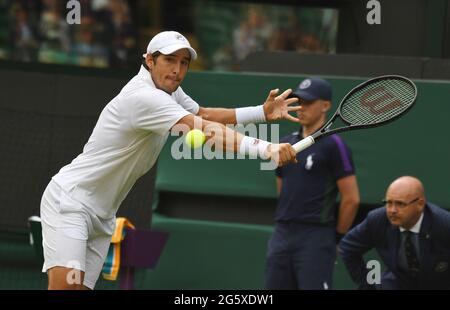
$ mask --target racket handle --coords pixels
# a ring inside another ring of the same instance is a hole
[[[315,141],[313,137],[311,136],[309,136],[294,144],[293,147],[296,153],[298,153],[303,150],[315,143]]]

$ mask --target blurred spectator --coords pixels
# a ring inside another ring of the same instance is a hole
[[[9,34],[8,25],[9,27],[8,7],[6,1],[7,0],[0,0],[0,59],[4,59],[8,57],[9,51]]]
[[[233,35],[233,45],[236,58],[239,61],[245,58],[249,53],[266,49],[268,39],[273,31],[271,24],[267,23],[267,19],[264,10],[262,10],[260,6],[250,6],[246,14],[246,18],[234,32]]]
[[[274,32],[271,36],[268,43],[268,50],[275,51],[295,51],[301,40],[302,31],[301,30],[301,26],[297,17],[294,12],[288,12],[286,15],[282,16],[280,22],[280,26]]]
[[[12,46],[12,59],[18,61],[30,62],[36,60],[36,55],[38,44],[36,37],[36,32],[35,30],[29,21],[27,12],[22,6],[18,5],[13,7],[11,11],[12,19],[11,36]]]
[[[39,28],[41,39],[41,43],[39,51],[39,61],[44,62],[50,62],[63,63],[68,61],[68,54],[70,50],[70,46],[71,42],[69,34],[69,26],[66,21],[65,17],[62,13],[63,7],[61,6],[62,2],[58,0],[42,0],[43,7],[40,19]]]
[[[94,18],[87,16],[83,16],[80,25],[75,25],[74,30],[74,41],[72,45],[72,58],[74,59],[74,63],[81,66],[98,67],[108,67],[108,53],[107,48],[95,39],[98,29],[98,24]]]
[[[137,55],[135,52],[136,44],[134,26],[131,21],[130,11],[128,3],[123,0],[110,0],[108,9],[110,17],[109,24],[110,22],[110,31],[112,32],[111,53],[111,64],[114,66],[121,66],[125,65]]]

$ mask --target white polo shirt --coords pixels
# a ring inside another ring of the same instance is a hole
[[[147,172],[154,164],[169,135],[169,130],[183,117],[191,113],[196,115],[200,106],[182,91],[181,86],[170,95],[156,88],[148,71],[142,65],[139,73],[128,82],[118,95],[109,102],[103,110],[91,135],[81,154],[69,164],[65,166],[52,178],[69,196],[85,205],[102,218],[112,218],[138,178]]]

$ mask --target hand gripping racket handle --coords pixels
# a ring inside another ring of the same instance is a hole
[[[315,143],[315,141],[313,137],[311,136],[309,136],[294,144],[293,147],[296,153],[298,153],[303,150]]]

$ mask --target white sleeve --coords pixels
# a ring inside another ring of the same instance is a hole
[[[179,88],[173,93],[174,97],[178,104],[179,104],[186,110],[190,112],[195,115],[197,115],[199,110],[199,104],[195,101],[183,91],[181,87],[177,87]]]
[[[144,92],[138,95],[132,104],[131,122],[133,127],[136,129],[141,129],[163,134],[167,132],[182,118],[190,113],[174,101],[172,97],[160,91],[152,91],[150,92]]]

